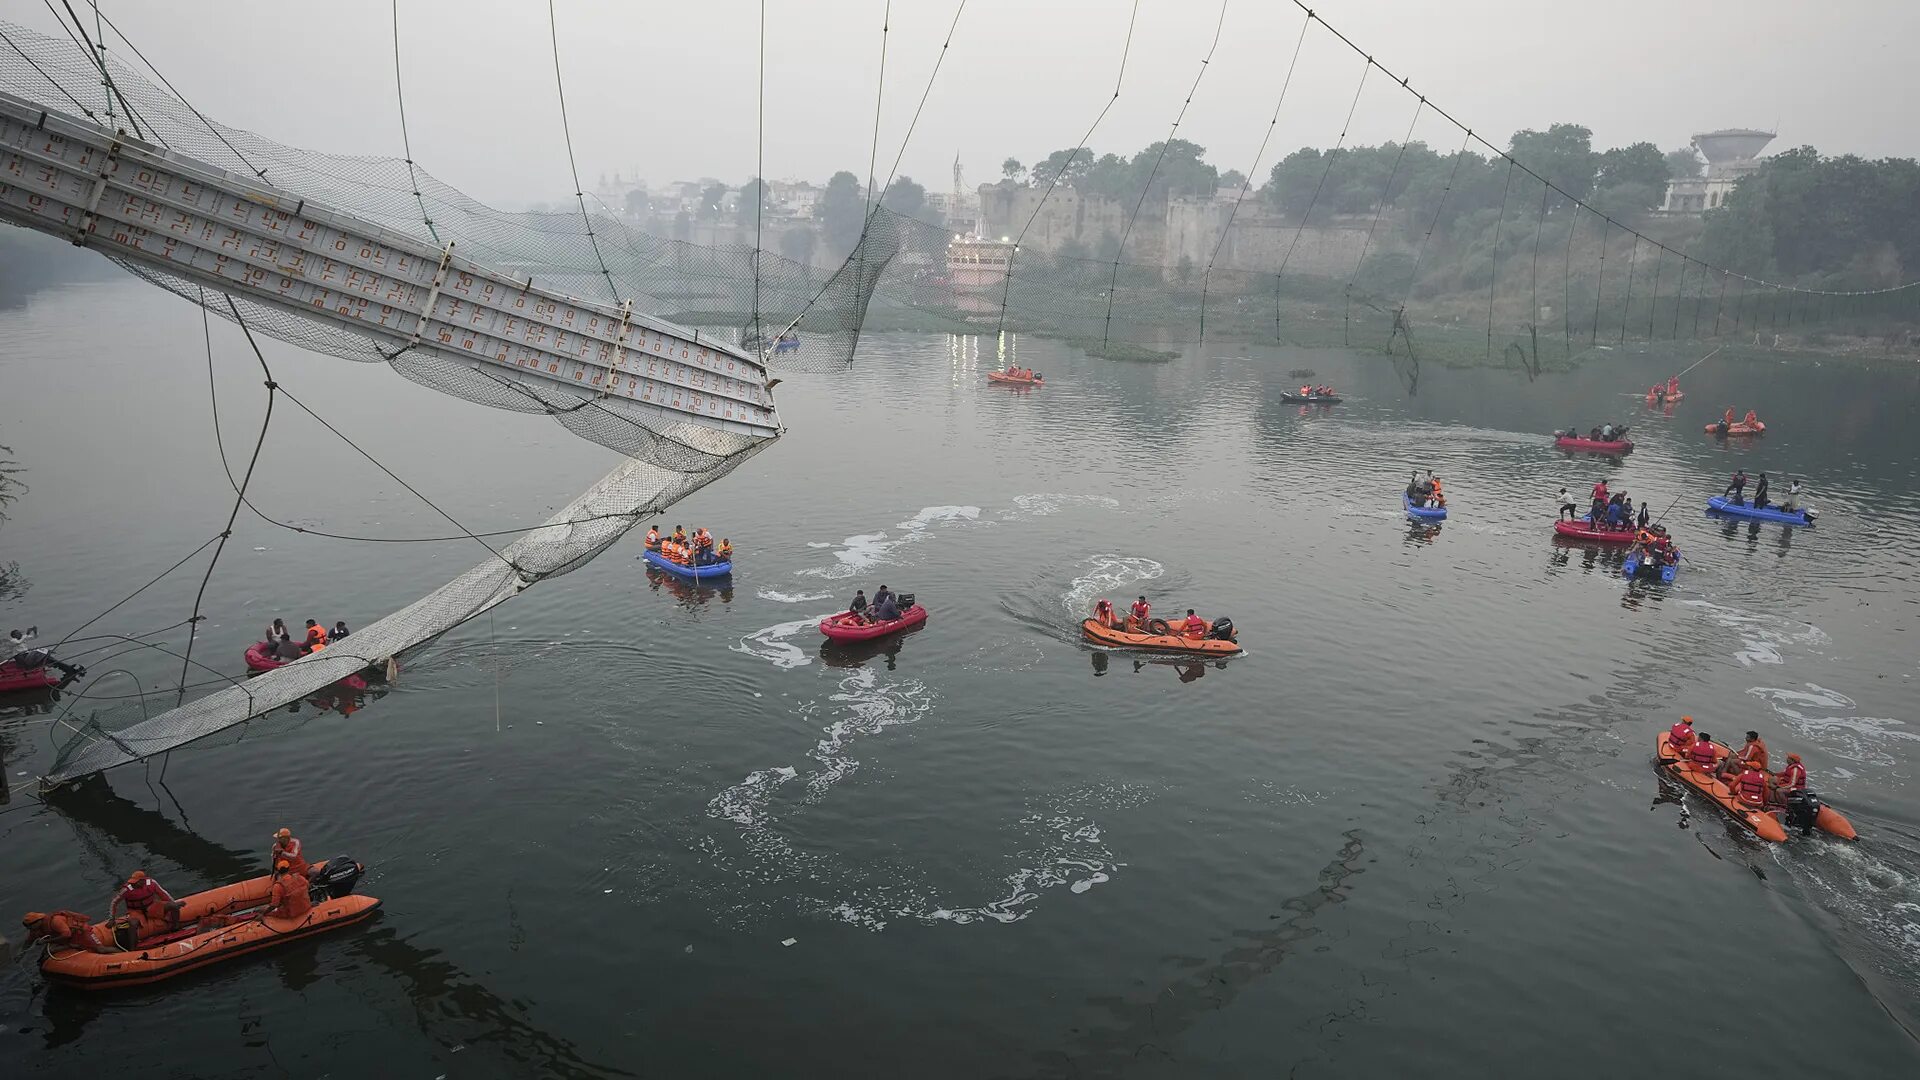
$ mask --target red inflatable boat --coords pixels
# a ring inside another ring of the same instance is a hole
[[[901,614],[900,618],[886,622],[867,623],[860,620],[849,611],[829,616],[820,622],[819,628],[827,638],[837,641],[866,641],[923,624],[929,615],[925,608],[915,603]]]
[[[247,667],[254,671],[270,671],[286,665],[290,662],[275,659],[269,655],[267,642],[256,642],[249,646],[244,657]],[[366,689],[368,684],[363,676],[354,674],[338,681],[338,685],[344,685],[353,689]]]
[[[36,690],[57,686],[61,680],[61,673],[50,665],[23,669],[10,660],[0,664],[0,693]]]
[[[1635,445],[1630,441],[1625,439],[1608,441],[1562,435],[1556,438],[1556,447],[1563,450],[1610,454],[1629,453]]]
[[[1567,538],[1601,543],[1630,544],[1634,541],[1637,531],[1633,528],[1596,528],[1588,520],[1569,521],[1562,519],[1554,522],[1554,529],[1557,535]]]

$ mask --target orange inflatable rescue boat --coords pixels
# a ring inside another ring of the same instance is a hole
[[[1191,638],[1177,632],[1163,620],[1157,618],[1150,620],[1145,632],[1133,632],[1120,628],[1103,626],[1096,618],[1088,618],[1082,621],[1083,634],[1088,640],[1108,646],[1208,656],[1228,656],[1242,652],[1230,622],[1226,626],[1226,637]]]
[[[1796,825],[1806,832],[1815,828],[1846,840],[1858,840],[1857,834],[1849,821],[1836,810],[1820,802],[1816,796],[1808,792],[1807,805],[1756,811],[1740,800],[1727,785],[1705,770],[1680,757],[1669,745],[1669,734],[1660,732],[1656,741],[1656,755],[1661,768],[1718,805],[1760,838],[1772,842],[1784,842],[1788,837],[1788,825]],[[1726,747],[1716,745],[1719,761],[1729,752]],[[1810,813],[1811,821],[1803,820]]]
[[[179,929],[134,940],[135,923],[126,916],[90,927],[95,940],[112,950],[104,953],[50,945],[40,968],[50,981],[82,989],[108,989],[149,984],[278,945],[302,940],[370,918],[382,904],[378,898],[351,893],[365,867],[341,856],[310,868],[312,906],[303,916],[292,918],[265,915],[273,879],[266,875],[183,897]]]

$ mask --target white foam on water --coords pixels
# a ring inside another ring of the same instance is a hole
[[[1152,559],[1107,553],[1092,556],[1086,561],[1090,568],[1071,583],[1062,601],[1070,618],[1076,621],[1090,616],[1092,603],[1099,596],[1119,593],[1137,582],[1160,578],[1166,570],[1162,564]],[[1122,599],[1116,599],[1116,607],[1124,609],[1126,605]]]
[[[763,826],[768,818],[768,807],[775,790],[798,775],[793,767],[776,767],[752,772],[741,782],[723,791],[710,800],[707,810],[710,817],[726,819],[750,828]]]
[[[1049,807],[1025,815],[1019,823],[1036,833],[1037,841],[1032,847],[1013,856],[1024,865],[1002,877],[1003,894],[984,903],[968,906],[944,905],[909,914],[924,922],[944,921],[964,925],[983,923],[1014,923],[1029,917],[1045,892],[1063,887],[1077,896],[1111,880],[1124,865],[1106,845],[1101,827],[1082,811],[1094,809],[1123,809],[1141,805],[1148,797],[1145,789],[1134,784],[1087,788],[1055,797]]]
[[[797,603],[810,602],[831,599],[833,594],[827,592],[815,593],[785,593],[771,589],[760,589],[757,593],[758,598],[780,603]]]
[[[917,680],[881,683],[876,670],[862,666],[840,682],[839,690],[827,699],[837,718],[823,727],[823,736],[807,754],[820,766],[807,777],[807,802],[814,803],[826,795],[833,785],[858,768],[859,762],[850,756],[849,749],[855,740],[878,734],[890,728],[914,723],[932,710],[934,701],[930,688]],[[816,705],[802,706],[803,715],[814,712]]]
[[[1812,624],[1724,607],[1702,600],[1687,600],[1683,604],[1698,611],[1704,618],[1735,633],[1741,640],[1741,649],[1733,655],[1746,667],[1757,663],[1781,664],[1788,647],[1812,649],[1832,642],[1827,634]]]
[[[778,668],[789,670],[809,665],[814,658],[786,639],[806,629],[817,629],[819,621],[836,612],[827,612],[810,618],[779,624],[758,630],[742,638],[730,649],[768,661]]]
[[[1110,497],[1082,494],[1036,493],[1014,496],[1012,509],[1006,516],[1049,516],[1069,506],[1096,506],[1108,509],[1117,509],[1120,505],[1119,501]]]
[[[896,562],[901,548],[928,538],[934,525],[978,522],[981,508],[974,506],[935,506],[923,508],[914,517],[896,524],[894,533],[881,532],[852,535],[838,544],[810,542],[809,547],[834,550],[834,565],[799,570],[797,574],[838,580],[856,576]]]
[[[1920,735],[1908,729],[1903,720],[1853,715],[1858,705],[1844,694],[1807,682],[1805,690],[1765,687],[1750,688],[1747,693],[1765,700],[1795,734],[1820,747],[1822,752],[1864,765],[1891,768],[1901,761],[1885,747],[1896,740],[1920,741]],[[1821,790],[1839,792],[1842,787],[1829,779],[1818,785]],[[1821,769],[1829,778],[1840,778],[1836,770]]]

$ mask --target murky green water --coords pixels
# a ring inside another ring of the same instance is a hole
[[[51,808],[30,797],[54,741],[48,713],[0,718],[11,800],[0,814],[0,909],[103,908],[114,882],[138,866],[185,891],[255,872],[275,826],[368,862],[377,922],[129,997],[51,992],[24,961],[0,978],[0,1060],[31,1073],[93,1076],[136,1059],[164,1075],[375,1075],[1458,1076],[1675,1072],[1674,1023],[1690,1024],[1689,1062],[1753,1061],[1810,1075],[1906,1075],[1920,1063],[1920,798],[1913,793],[1918,459],[1907,433],[1920,388],[1912,372],[1715,359],[1688,377],[1689,399],[1667,418],[1626,395],[1668,372],[1618,352],[1562,378],[1428,369],[1414,399],[1379,358],[1207,345],[1168,365],[1115,365],[1034,341],[1018,347],[1050,384],[1030,394],[986,386],[992,341],[877,336],[850,376],[792,378],[780,390],[789,437],[667,519],[728,535],[742,553],[731,589],[690,589],[643,572],[636,539],[425,649],[392,690],[350,714],[305,704],[150,768],[131,767]],[[218,532],[232,499],[211,438],[200,320],[192,307],[128,282],[52,291],[0,316],[0,431],[33,485],[0,538],[32,586],[0,618],[61,635]],[[548,422],[447,401],[388,372],[271,348],[275,377],[475,530],[537,521],[612,465],[608,454]],[[370,622],[476,561],[472,544],[354,544],[242,520],[214,579],[195,656],[237,674],[243,648],[272,616]],[[1758,727],[1778,752],[1797,748],[1865,842],[1758,845],[1711,807],[1664,788],[1649,761],[1653,737],[1683,711],[1722,738]],[[276,416],[256,501],[279,519],[351,535],[442,536],[445,522],[308,419]],[[1553,542],[1554,493],[1604,476],[1668,515],[1688,562],[1673,587],[1628,586],[1611,556]],[[1146,593],[1157,607],[1232,616],[1249,653],[1220,666],[1091,651],[1075,631],[1091,598]],[[1698,510],[1735,466],[1811,476],[1817,529],[1713,523]],[[933,617],[894,648],[827,649],[812,622],[880,583],[916,593]],[[236,330],[213,328],[228,448],[251,446],[263,394]],[[1556,454],[1546,432],[1609,411],[1633,424],[1637,450],[1620,464]],[[199,576],[175,575],[102,624],[132,634],[183,619]],[[1397,495],[1413,467],[1444,476],[1454,516],[1437,531],[1409,528]],[[1772,424],[1765,441],[1715,443],[1700,426],[1729,403]],[[1279,402],[1303,365],[1350,396],[1325,413]],[[179,661],[115,649],[85,662],[167,685]]]

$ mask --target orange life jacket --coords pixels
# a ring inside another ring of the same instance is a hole
[[[1150,605],[1143,601],[1137,601],[1130,606],[1130,611],[1134,618],[1144,624],[1150,616]]]
[[[1754,806],[1761,806],[1765,804],[1766,784],[1766,773],[1750,768],[1739,776],[1734,786],[1734,792],[1741,801]]]
[[[1797,762],[1790,762],[1780,777],[1780,784],[1788,790],[1797,791],[1805,791],[1807,784],[1807,774],[1803,765]]]
[[[283,873],[273,882],[269,897],[272,915],[284,918],[297,919],[306,915],[311,909],[309,880],[303,875],[289,871]]]
[[[646,535],[645,542],[647,546],[652,547],[658,546],[660,542],[660,534],[656,528],[650,528]]]
[[[1697,738],[1691,725],[1683,723],[1676,723],[1671,727],[1669,735],[1669,746],[1677,752],[1685,752]]]
[[[1751,762],[1764,771],[1768,766],[1768,752],[1763,740],[1757,740],[1753,742],[1744,744],[1738,755],[1738,760],[1743,764]]]
[[[1186,635],[1190,637],[1203,637],[1207,630],[1207,623],[1195,614],[1187,618],[1184,624]]]
[[[1711,768],[1717,763],[1718,757],[1715,745],[1706,739],[1696,739],[1689,753],[1690,760],[1697,766],[1704,768]]]

